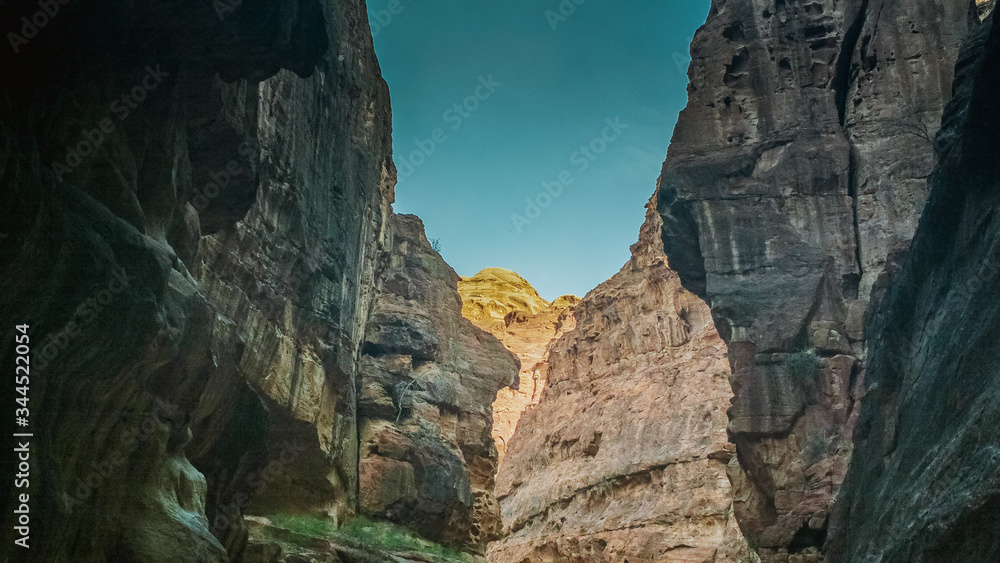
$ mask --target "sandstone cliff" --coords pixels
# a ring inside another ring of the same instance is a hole
[[[458,290],[463,302],[462,314],[480,328],[496,336],[506,347],[517,355],[521,366],[516,384],[498,391],[493,407],[494,423],[492,433],[501,461],[505,455],[507,445],[524,410],[539,402],[546,381],[550,346],[557,338],[576,327],[572,309],[581,301],[576,296],[563,296],[550,303],[543,300],[529,283],[516,273],[505,269],[488,268],[473,276],[460,278]]]
[[[792,553],[806,561],[818,560],[827,535],[829,509],[847,470],[866,346],[862,327],[871,289],[892,249],[908,244],[927,197],[926,178],[934,165],[932,140],[950,92],[958,46],[971,20],[971,3],[885,0],[813,1],[716,0],[693,44],[688,106],[681,114],[663,171],[658,197],[666,254],[686,287],[709,301],[718,329],[729,345],[735,392],[729,427],[741,463],[731,476],[740,526],[766,561],[785,561]]]
[[[462,317],[462,302],[457,293],[458,277],[428,243],[420,220],[412,216],[394,216],[391,222],[392,246],[365,336],[360,381],[360,474],[361,508],[364,513],[404,525],[430,539],[485,554],[486,543],[497,538],[500,531],[499,505],[493,495],[498,459],[491,433],[493,420],[490,406],[499,390],[512,384],[517,372],[517,360],[497,340]]]
[[[197,254],[182,261],[192,263],[203,293],[217,313],[215,355],[219,369],[193,418],[196,440],[190,456],[212,485],[239,495],[240,503],[211,496],[207,514],[216,534],[222,538],[250,505],[255,513],[282,511],[323,513],[340,523],[354,514],[358,505],[357,402],[357,363],[371,305],[395,181],[392,167],[388,92],[379,74],[363,7],[351,2],[326,3],[329,36],[337,40],[314,76],[305,81],[283,72],[256,87],[256,138],[261,150],[256,197],[246,216],[236,225],[202,237],[192,246]],[[208,169],[224,170],[221,161]],[[259,404],[267,410],[266,423]]]
[[[549,358],[548,379],[539,404],[526,410],[511,440],[498,477],[497,492],[503,510],[504,538],[490,545],[489,558],[495,563],[552,562],[729,561],[728,550],[736,544],[738,533],[731,518],[731,495],[725,467],[734,454],[725,434],[725,410],[731,396],[725,346],[714,329],[707,305],[683,288],[659,248],[659,219],[652,206],[630,262],[615,276],[594,290],[575,309],[576,327],[554,343]]]
[[[339,29],[360,10],[308,0],[291,0],[217,14],[210,2],[143,3],[111,2],[98,10],[82,3],[67,6],[14,53],[5,49],[0,58],[4,79],[0,92],[0,168],[4,242],[0,249],[2,334],[12,343],[15,322],[28,324],[33,348],[29,428],[34,434],[31,478],[32,548],[13,552],[15,558],[38,561],[225,561],[224,543],[239,551],[241,526],[211,527],[212,507],[237,502],[233,471],[207,483],[185,452],[195,450],[198,465],[236,467],[246,451],[266,449],[264,406],[234,377],[242,350],[230,336],[236,323],[219,323],[212,303],[198,284],[197,237],[232,226],[254,203],[262,166],[258,138],[258,82],[285,68],[299,72],[313,86],[340,72],[321,60],[333,36],[358,41]],[[373,156],[366,161],[355,157],[369,206],[387,205],[389,190],[381,181],[389,166],[387,96],[369,54],[366,71],[350,71],[362,89],[330,88],[333,98],[382,108],[374,132],[357,131]],[[7,2],[0,13],[3,30],[22,29],[21,17],[39,10],[35,2]],[[201,431],[202,409],[224,398],[229,406]],[[4,545],[12,545],[11,490],[4,493]],[[279,171],[285,184],[306,169],[294,167]],[[3,366],[13,365],[11,347],[3,348]],[[364,263],[348,277],[363,278]],[[355,129],[358,121],[346,121],[343,130]],[[326,183],[320,171],[311,183]],[[259,468],[256,462],[244,465],[249,472]],[[276,81],[301,81],[288,75]]]
[[[32,350],[29,427],[33,434],[30,478],[31,550],[15,551],[12,561],[238,561],[248,540],[243,514],[294,511],[343,523],[369,501],[359,495],[359,397],[362,345],[377,328],[368,318],[376,297],[376,279],[390,249],[387,233],[395,174],[391,159],[389,99],[372,46],[364,4],[354,1],[182,2],[112,3],[96,8],[71,2],[12,51],[0,52],[0,288],[0,316],[10,323],[0,329],[6,342],[15,342],[15,324],[27,324]],[[489,440],[491,394],[516,374],[515,364],[492,338],[468,326],[441,357],[442,365],[467,379],[439,389],[458,410],[441,414],[443,441],[422,443],[464,460],[450,476],[467,479],[469,489],[446,499],[432,497],[441,513],[466,507],[434,532],[468,540],[475,526],[497,520],[488,493],[496,461]],[[0,6],[0,27],[19,31],[38,3],[16,0]],[[484,350],[497,352],[509,373],[461,371],[462,363]],[[13,511],[16,488],[2,494],[4,545],[14,545]],[[426,291],[454,303],[449,327],[460,322],[454,279]],[[13,366],[13,346],[3,346],[2,365]],[[4,386],[1,398],[13,405],[13,386]],[[3,472],[13,475],[12,456],[3,456]],[[444,418],[460,418],[451,430]]]
[[[1000,279],[999,168],[995,157],[1000,141],[1000,113],[994,100],[1000,83],[1000,20],[990,19],[974,29],[959,58],[955,90],[936,141],[939,164],[930,179],[930,198],[908,253],[895,256],[895,263],[878,282],[867,332],[870,342],[866,392],[856,433],[854,454],[831,527],[830,561],[939,562],[976,562],[1000,560],[1000,528],[997,499],[1000,494],[1000,463],[994,429],[1000,404],[998,392],[1000,313],[996,287]]]

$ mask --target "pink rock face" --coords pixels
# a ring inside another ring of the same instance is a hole
[[[581,300],[574,296],[563,296],[550,303],[541,298],[530,284],[515,272],[497,268],[489,268],[472,277],[462,278],[459,283],[459,292],[463,300],[463,315],[479,327],[493,334],[510,350],[517,355],[521,365],[518,381],[513,386],[499,390],[493,404],[494,424],[492,433],[501,461],[523,411],[539,402],[547,378],[549,348],[558,338],[575,327],[573,309]]]
[[[632,259],[618,274],[591,292],[575,309],[576,325],[551,347],[547,382],[539,403],[523,414],[501,465],[496,492],[503,510],[504,538],[490,545],[489,559],[496,563],[520,563],[528,561],[579,562],[729,561],[741,539],[731,514],[732,497],[725,469],[734,456],[726,435],[726,412],[731,396],[725,345],[714,328],[707,305],[683,288],[659,248],[659,217],[651,208]]]

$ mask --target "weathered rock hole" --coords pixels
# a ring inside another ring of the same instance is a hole
[[[832,28],[826,25],[812,25],[805,28],[803,32],[806,39],[811,39],[825,36],[830,34],[834,31]]]
[[[750,57],[749,52],[745,47],[736,53],[731,62],[726,68],[726,73],[724,77],[724,84],[727,86],[732,86],[740,82],[747,76],[746,72],[749,65],[749,61]]]
[[[831,37],[810,43],[809,48],[814,51],[822,49],[836,49],[838,43],[836,38]]]
[[[816,87],[823,88],[827,86],[830,81],[829,64],[825,62],[814,62],[811,67],[812,84]]]
[[[809,527],[808,521],[806,521],[793,537],[788,549],[790,553],[798,553],[810,548],[821,549],[826,540],[827,533],[826,529],[816,530]]]
[[[775,12],[780,22],[784,23],[787,21],[787,17],[786,4],[785,0],[776,0],[775,5]]]
[[[812,3],[804,6],[803,8],[806,14],[806,15],[815,17],[824,14],[824,9],[822,5],[818,3]]]
[[[723,35],[728,41],[739,43],[744,42],[746,38],[743,27],[742,22],[736,22],[728,27],[723,31]]]

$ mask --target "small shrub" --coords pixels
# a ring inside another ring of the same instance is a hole
[[[594,485],[591,489],[595,495],[600,498],[609,497],[614,490],[615,484],[611,481],[607,480],[603,480]]]
[[[734,375],[731,371],[725,370],[717,370],[713,372],[713,376],[720,377],[725,377],[728,382],[732,385],[735,379]]]
[[[431,247],[435,252],[440,253],[442,248],[441,243],[439,238],[435,238],[430,240]]]
[[[409,405],[407,405],[407,398],[416,380],[407,381],[401,381],[395,384],[393,398],[397,411],[396,423],[398,424],[405,409],[412,408],[412,396],[409,397]]]
[[[800,453],[807,464],[812,465],[819,461],[828,454],[833,453],[832,449],[835,442],[835,436],[827,433],[826,431],[817,431],[809,434],[806,439],[806,445]]]
[[[785,362],[787,370],[791,375],[799,380],[810,380],[816,377],[822,368],[822,362],[813,351],[800,351],[787,356]]]

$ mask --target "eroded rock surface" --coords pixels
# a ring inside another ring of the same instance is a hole
[[[766,561],[785,561],[790,554],[816,561],[825,542],[829,510],[847,469],[865,347],[863,320],[871,289],[892,249],[908,244],[927,197],[926,178],[934,165],[932,139],[950,93],[958,45],[973,17],[971,3],[882,0],[717,0],[693,43],[688,105],[679,118],[657,193],[666,252],[686,287],[709,301],[718,329],[729,345],[735,392],[729,428],[741,462],[732,476],[739,524]]]
[[[490,434],[493,424],[491,405],[499,389],[512,385],[518,370],[517,359],[493,337],[462,317],[462,302],[457,293],[458,276],[432,248],[424,233],[423,224],[415,216],[393,216],[390,225],[391,248],[365,335],[360,371],[360,500],[363,513],[412,528],[429,539],[484,554],[486,543],[497,538],[500,531],[499,506],[493,494],[499,457]]]
[[[518,378],[514,385],[500,390],[493,405],[494,426],[492,432],[501,460],[505,454],[507,445],[524,410],[539,402],[547,377],[549,351],[552,343],[575,326],[573,309],[581,300],[574,296],[563,296],[550,303],[541,298],[533,287],[519,275],[508,270],[489,267],[473,276],[461,278],[458,289],[463,301],[463,315],[476,325],[497,337],[506,347],[517,355],[521,366]]]
[[[355,514],[358,504],[357,402],[358,358],[374,293],[377,268],[385,249],[385,232],[395,180],[391,161],[389,96],[379,74],[362,7],[350,1],[327,4],[334,46],[315,76],[305,81],[283,72],[257,87],[256,139],[261,148],[256,199],[247,216],[235,226],[201,238],[196,247],[199,266],[195,271],[203,291],[217,312],[215,353],[221,369],[193,419],[197,438],[192,457],[211,482],[222,485],[242,502],[212,498],[208,516],[218,536],[239,523],[241,511],[263,514],[286,511],[325,514],[340,523]]]
[[[529,314],[536,314],[548,308],[551,304],[540,296],[527,280],[515,272],[502,268],[487,268],[470,277],[461,277],[459,285],[459,292],[463,301],[463,315],[482,329],[490,331],[506,325],[506,316],[514,310]]]
[[[659,242],[660,221],[652,205],[631,261],[615,276],[594,290],[575,309],[576,327],[554,343],[549,358],[548,379],[539,404],[526,410],[508,447],[498,478],[497,493],[503,510],[504,538],[490,545],[489,557],[494,563],[650,561],[729,561],[728,554],[738,541],[726,468],[734,454],[725,434],[725,411],[731,397],[725,346],[713,326],[707,305],[682,287],[678,278],[668,267]]]
[[[893,264],[878,282],[867,332],[871,341],[866,393],[855,437],[854,454],[831,527],[830,561],[941,562],[995,561],[1000,557],[1000,524],[997,501],[1000,490],[1000,461],[994,429],[1000,404],[998,392],[1000,313],[996,290],[1000,277],[999,168],[995,157],[999,142],[1000,116],[995,101],[1000,82],[1000,26],[991,18],[974,28],[958,62],[955,95],[949,105],[936,144],[940,163],[931,177],[931,196],[908,253],[895,255]]]
[[[389,97],[376,62],[363,2],[292,0],[263,4],[252,2],[113,3],[98,10],[71,3],[16,54],[0,54],[5,79],[0,87],[0,269],[0,313],[12,322],[1,331],[13,343],[15,322],[28,324],[34,352],[30,405],[34,444],[31,486],[32,546],[17,556],[30,561],[121,561],[218,562],[241,558],[248,541],[243,513],[297,512],[342,522],[371,505],[371,451],[359,460],[359,434],[376,442],[396,432],[411,450],[397,461],[413,466],[417,500],[404,515],[368,510],[462,545],[482,547],[498,527],[498,508],[490,493],[496,469],[489,408],[497,389],[512,383],[517,361],[493,338],[461,318],[455,276],[411,229],[412,220],[398,220],[396,255],[387,234],[396,172],[391,163]],[[385,368],[413,380],[411,412],[377,432],[380,412],[359,414],[359,391]],[[4,30],[19,28],[19,19],[38,10],[37,2],[6,2],[0,11]],[[424,276],[421,306],[392,283]],[[12,544],[12,494],[3,494],[4,542]],[[375,312],[376,280],[384,266],[391,268]],[[378,342],[413,337],[397,351],[379,351]],[[400,322],[414,326],[415,333],[393,334]],[[3,348],[3,365],[13,365],[13,347]],[[409,371],[396,370],[395,360],[410,356]]]
[[[237,465],[243,453],[266,447],[264,408],[241,379],[234,379],[242,351],[230,328],[246,317],[220,322],[215,304],[199,283],[199,235],[229,229],[255,204],[260,177],[276,175],[263,169],[258,131],[259,83],[286,68],[303,76],[284,75],[278,81],[316,84],[340,73],[320,60],[342,34],[353,5],[293,0],[237,7],[220,15],[209,2],[109,2],[98,9],[86,4],[62,4],[42,29],[23,31],[25,42],[0,53],[0,165],[3,241],[0,254],[4,338],[13,342],[13,322],[28,324],[33,348],[30,404],[33,438],[31,549],[15,551],[13,557],[35,561],[226,561],[228,548],[239,551],[241,525],[217,529],[208,518],[216,505],[236,502],[233,473],[203,475],[194,466]],[[369,133],[353,128],[356,121],[339,124],[375,149],[369,160],[349,157],[362,171],[357,177],[377,207],[390,196],[379,182],[388,166],[388,121]],[[331,99],[377,105],[388,119],[384,86],[366,61],[367,70],[347,70],[360,89],[330,86]],[[41,11],[38,3],[14,1],[0,7],[3,30],[24,30],[21,18]],[[202,407],[221,400],[231,401],[209,428],[200,427]],[[4,545],[12,545],[11,508],[15,490],[4,493]],[[276,173],[287,182],[307,170],[297,164]],[[5,366],[13,364],[9,346],[0,355]],[[320,171],[310,183],[330,187]],[[256,470],[260,460],[248,460],[242,467]],[[249,416],[255,424],[239,425],[239,416]],[[2,395],[14,403],[7,386]]]

